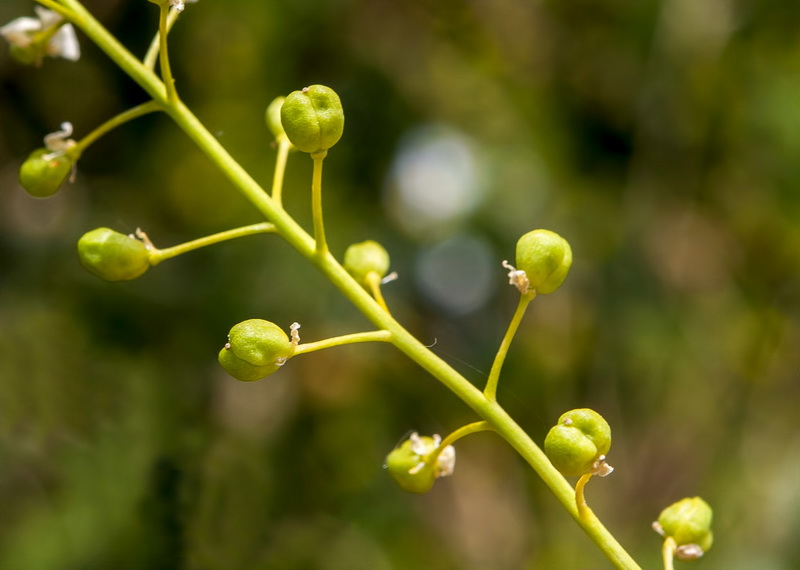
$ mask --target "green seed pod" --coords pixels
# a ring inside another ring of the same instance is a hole
[[[12,43],[9,47],[9,53],[14,60],[24,65],[34,65],[41,61],[42,55],[41,45],[37,43],[32,43],[26,46],[20,46]]]
[[[376,273],[379,279],[383,278],[388,271],[390,262],[389,255],[385,248],[375,241],[371,240],[350,245],[347,249],[344,255],[344,267],[360,284],[367,285],[367,276],[372,273]]]
[[[700,555],[709,550],[713,542],[713,535],[710,529],[713,515],[711,507],[700,497],[684,498],[664,509],[659,516],[657,530],[666,537],[673,537],[678,547],[678,556],[682,558],[680,547],[688,545],[696,545],[700,547],[701,551]],[[699,557],[695,555],[691,558]]]
[[[281,108],[286,98],[281,96],[274,99],[268,106],[265,113],[265,121],[268,128],[271,132],[276,140],[286,139],[287,137],[281,122]]]
[[[569,411],[561,415],[557,425],[550,429],[545,439],[544,446],[545,453],[556,468],[565,476],[579,476],[596,471],[596,463],[610,451],[611,437],[610,427],[603,417],[593,410],[584,408]]]
[[[69,156],[62,154],[53,157],[53,152],[45,148],[40,148],[31,153],[21,167],[19,177],[21,185],[31,196],[45,198],[54,195],[69,175],[72,170],[74,162]]]
[[[559,235],[549,230],[538,229],[527,233],[518,240],[516,248],[516,259],[517,269],[525,272],[529,284],[529,288],[539,294],[548,294],[559,288],[567,276],[572,263],[572,253],[569,243]]]
[[[295,346],[284,331],[277,325],[271,322],[259,319],[250,319],[237,324],[230,330],[228,343],[220,350],[218,357],[219,362],[229,374],[240,381],[249,382],[259,380],[275,372],[293,355]]]
[[[344,115],[339,96],[331,89],[321,85],[312,85],[301,90],[292,92],[284,101],[280,111],[281,122],[286,133],[293,145],[301,151],[314,154],[324,152],[338,142],[342,135],[344,124]]]
[[[386,467],[390,474],[400,487],[407,492],[421,494],[427,493],[432,487],[437,478],[452,475],[455,463],[455,449],[451,446],[447,446],[438,456],[435,464],[424,462],[426,456],[436,450],[441,442],[441,438],[437,436],[420,436],[415,432],[405,441],[387,456]]]
[[[150,266],[149,251],[146,245],[138,239],[112,230],[108,228],[101,227],[84,234],[79,240],[77,245],[79,257],[82,265],[90,272],[108,281],[121,281],[135,279],[147,271]]]

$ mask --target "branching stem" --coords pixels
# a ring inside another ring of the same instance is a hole
[[[73,11],[76,17],[72,21],[155,100],[165,103],[165,111],[186,134],[229,180],[238,191],[276,227],[276,231],[303,256],[319,269],[334,286],[379,329],[390,334],[392,344],[436,378],[470,407],[522,456],[550,489],[556,498],[617,569],[640,570],[639,566],[590,510],[586,517],[579,516],[574,490],[530,437],[495,400],[490,398],[425,346],[397,321],[361,286],[349,274],[328,251],[321,225],[321,200],[317,197],[319,216],[315,216],[315,238],[307,234],[231,156],[219,142],[181,101],[167,96],[168,91],[155,74],[134,57],[76,0],[62,0],[63,5]]]

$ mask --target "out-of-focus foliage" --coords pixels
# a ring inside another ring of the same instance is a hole
[[[202,0],[188,6],[169,41],[179,92],[227,148],[268,187],[275,156],[262,116],[271,99],[314,82],[332,86],[341,96],[347,118],[345,134],[326,160],[324,203],[330,248],[340,256],[350,243],[374,238],[387,247],[400,278],[384,291],[399,320],[480,386],[517,299],[501,266],[521,234],[541,226],[568,238],[575,256],[571,274],[558,292],[535,300],[510,353],[498,397],[539,443],[562,411],[589,406],[607,418],[614,432],[613,476],[590,483],[586,498],[645,568],[657,567],[660,538],[648,527],[663,508],[681,497],[702,495],[714,508],[715,547],[695,569],[772,570],[795,568],[799,559],[800,379],[800,3],[787,0],[667,0],[639,2],[305,0],[288,2]],[[476,418],[441,386],[387,345],[349,346],[301,356],[261,383],[241,384],[222,372],[215,358],[232,324],[250,318],[300,324],[306,342],[370,327],[325,281],[273,235],[227,243],[165,262],[136,281],[111,285],[81,270],[75,241],[90,228],[105,226],[127,233],[140,226],[162,247],[260,219],[166,117],[147,116],[109,135],[79,160],[77,181],[46,202],[28,197],[16,183],[18,166],[62,121],[72,121],[78,138],[114,114],[145,100],[140,90],[80,35],[83,57],[78,63],[48,59],[41,69],[19,66],[0,48],[0,565],[18,569],[184,568],[188,569],[488,569],[608,567],[600,554],[513,452],[488,433],[459,442],[457,472],[425,496],[405,496],[382,469],[383,457],[410,430],[442,434]],[[144,54],[155,28],[156,8],[143,0],[93,0],[87,4],[134,54]],[[309,227],[311,160],[298,153],[289,158],[285,206]],[[0,22],[32,13],[32,1],[3,0]]]

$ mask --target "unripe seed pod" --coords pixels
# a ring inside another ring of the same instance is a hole
[[[294,352],[295,345],[291,342],[287,334],[277,325],[269,321],[258,319],[250,319],[237,324],[230,330],[228,343],[220,351],[218,357],[219,362],[229,374],[240,381],[249,382],[259,380],[278,370]]]
[[[539,229],[527,233],[518,240],[516,248],[516,268],[525,272],[529,283],[529,288],[539,294],[548,294],[559,288],[567,276],[572,263],[572,253],[569,243],[559,235],[549,230]]]
[[[53,152],[45,148],[41,148],[32,152],[22,165],[19,174],[20,183],[29,194],[35,197],[45,198],[55,194],[69,175],[73,167],[74,161],[66,155],[60,154],[53,156]]]
[[[597,463],[608,453],[611,443],[610,427],[603,417],[593,410],[584,408],[569,411],[561,415],[557,425],[550,429],[545,439],[544,446],[545,453],[556,468],[565,476],[580,476],[588,473],[595,472]]]
[[[672,537],[679,548],[677,555],[681,557],[680,546],[691,545],[698,545],[702,551],[699,555],[709,550],[713,542],[713,535],[710,529],[713,515],[711,507],[700,497],[684,498],[664,509],[658,517],[658,530],[665,536]]]
[[[441,438],[437,436],[432,437],[420,436],[415,432],[387,456],[386,467],[392,477],[402,489],[408,492],[420,494],[427,493],[432,487],[437,478],[452,475],[455,463],[455,450],[452,446],[448,446],[440,452],[434,463],[428,463],[424,461],[427,455],[435,451],[441,442]]]
[[[320,85],[313,85],[300,90],[292,92],[284,101],[280,113],[282,125],[289,139],[295,147],[304,152],[311,153],[319,153],[325,151],[338,142],[342,135],[344,124],[344,114],[340,100],[337,94],[328,87]]]
[[[34,65],[42,58],[41,45],[36,43],[32,43],[24,47],[19,45],[13,44],[9,46],[9,52],[12,58],[23,65]]]
[[[265,121],[268,128],[271,132],[276,140],[280,141],[282,139],[287,138],[285,131],[281,122],[281,108],[286,98],[281,96],[274,99],[268,106],[265,113]]]
[[[372,273],[377,274],[379,278],[383,278],[388,271],[390,263],[389,255],[385,248],[377,242],[372,240],[362,242],[350,245],[347,249],[344,255],[344,267],[356,280],[363,285],[367,285],[367,276]]]
[[[120,281],[136,279],[150,268],[149,251],[146,245],[140,240],[104,227],[100,227],[85,234],[78,241],[77,247],[80,260],[85,269],[103,279],[110,281]]]

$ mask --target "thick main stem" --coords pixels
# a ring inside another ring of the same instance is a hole
[[[321,271],[376,327],[390,332],[395,346],[439,380],[487,422],[527,461],[570,514],[618,569],[641,570],[638,565],[593,514],[585,519],[580,518],[576,507],[574,490],[553,466],[541,450],[516,422],[494,401],[487,399],[482,392],[426,347],[392,317],[361,287],[327,251],[317,252],[316,241],[280,208],[202,124],[180,100],[168,104],[165,110],[185,133],[247,199],[270,221],[274,223],[281,236]],[[85,9],[78,0],[61,0],[78,15],[74,22],[154,99],[166,102],[166,90],[156,76],[126,50]]]

